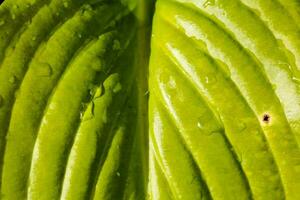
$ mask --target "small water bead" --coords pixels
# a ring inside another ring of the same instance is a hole
[[[119,177],[120,177],[120,173],[118,172],[115,174]]]
[[[239,132],[242,132],[246,130],[247,128],[247,127],[246,123],[242,122],[237,125],[239,127],[237,127]]]
[[[34,35],[32,38],[32,41],[35,41],[37,39]]]
[[[102,58],[94,58],[92,62],[91,63],[91,68],[96,71],[98,72],[102,71],[105,65],[105,60]]]
[[[198,118],[197,126],[201,131],[204,134],[210,136],[214,134],[215,134],[219,133],[223,131],[221,127],[216,127],[216,126],[211,124],[206,118],[205,114],[202,115],[202,116]]]
[[[211,84],[211,85],[217,82],[217,79],[215,75],[209,75],[211,76],[206,76],[205,79],[205,83],[207,84]]]
[[[197,126],[199,129],[203,129],[203,127],[202,123],[198,121],[197,124]]]
[[[114,86],[113,91],[115,93],[116,93],[120,91],[121,91],[122,87],[123,86],[119,83],[118,83]]]
[[[215,0],[207,0],[203,3],[203,7],[206,8],[206,7],[215,5]]]
[[[37,75],[43,77],[50,77],[52,75],[53,71],[51,65],[47,63],[40,63],[40,65],[38,67],[37,71]]]
[[[241,163],[243,162],[243,155],[241,151],[237,150],[236,149],[236,153],[238,161]]]
[[[96,90],[95,94],[94,95],[94,99],[96,99],[100,97],[104,94],[104,87],[102,83]]]
[[[82,121],[86,121],[90,120],[94,118],[94,105],[95,107],[93,100],[89,105],[87,109],[82,117]]]
[[[300,84],[300,78],[294,77],[292,77],[292,79],[296,84]]]
[[[148,90],[144,93],[145,94],[143,95],[148,97],[150,93],[150,91]]]

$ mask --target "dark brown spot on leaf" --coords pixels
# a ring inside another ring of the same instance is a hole
[[[271,119],[270,115],[268,114],[264,114],[263,117],[263,122],[265,123],[269,123]]]

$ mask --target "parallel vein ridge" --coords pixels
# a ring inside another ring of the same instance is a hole
[[[145,57],[138,56],[137,46],[147,46],[149,33],[144,30],[148,16],[140,14],[136,10],[145,8],[130,1],[82,0],[7,0],[0,7],[0,149],[0,183],[1,199],[15,200],[20,199],[52,200],[59,199],[144,199],[146,195],[146,186],[147,175],[143,169],[147,169],[147,158],[141,158],[148,152],[140,152],[145,149],[138,144],[147,137],[145,119],[141,124],[137,124],[138,116],[146,116],[144,107],[138,110],[139,101],[144,98],[146,80],[140,76],[147,66],[148,54],[144,52]]]
[[[198,196],[190,197],[190,185],[181,180],[180,196],[173,192],[173,186],[163,192],[157,185],[174,184],[178,172],[165,170],[175,168],[174,163],[179,163],[177,156],[185,152],[184,148],[175,152],[175,147],[180,145],[172,138],[181,136],[194,159],[208,188],[212,199],[300,199],[296,191],[300,186],[299,160],[300,156],[299,142],[300,124],[299,96],[299,52],[298,48],[299,32],[295,10],[286,7],[290,4],[279,1],[217,0],[196,1],[192,0],[159,0],[156,5],[152,38],[152,51],[150,61],[150,104],[149,115],[150,137],[150,176],[156,176],[148,183],[151,199],[180,199],[202,199]],[[194,173],[191,168],[178,166],[180,174],[190,175]],[[292,22],[286,26],[282,23],[284,19]],[[234,180],[235,184],[227,183]],[[203,189],[199,186],[198,193]],[[170,124],[170,115],[173,120]]]

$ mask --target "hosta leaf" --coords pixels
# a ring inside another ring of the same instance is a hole
[[[299,28],[297,24],[299,16],[288,2],[233,0],[225,1],[161,0],[157,2],[153,26],[150,68],[150,106],[149,110],[150,144],[150,177],[149,192],[152,199],[300,199],[297,191],[300,187],[300,153],[299,148],[300,102],[299,67]],[[284,19],[292,22],[287,25],[283,24]]]
[[[147,68],[147,43],[149,42],[146,21],[148,16],[138,14],[146,5],[139,6],[133,1],[110,1],[94,0],[86,1],[58,0],[25,2],[21,1],[13,2],[8,0],[1,7],[1,19],[4,23],[0,32],[10,37],[1,37],[1,53],[4,55],[0,66],[0,92],[1,102],[0,111],[1,199],[85,199],[89,198],[104,199],[128,199],[145,198],[147,183],[147,146],[139,147],[140,143],[146,144],[146,101],[147,80],[140,76]],[[145,57],[140,56],[137,46],[145,48]],[[138,105],[145,107],[138,109]]]
[[[281,200],[298,200],[300,184],[300,28],[300,6],[298,0],[157,0],[153,13],[154,0],[4,0],[0,8],[0,199],[16,200],[23,199],[41,200],[66,199],[104,199],[158,200],[179,199],[187,200],[208,199],[227,200],[236,199]],[[150,51],[150,34],[151,38],[151,56]]]

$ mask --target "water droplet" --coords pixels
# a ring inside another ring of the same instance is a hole
[[[10,83],[14,84],[17,80],[16,75],[15,77],[14,75],[10,77],[9,80]]]
[[[4,25],[5,24],[5,20],[0,20],[0,26]]]
[[[209,76],[206,76],[205,79],[205,83],[208,84],[212,84],[216,83],[217,80],[215,76],[213,75]]]
[[[119,40],[114,40],[113,43],[113,50],[120,50],[121,48],[121,46]]]
[[[115,174],[119,177],[120,177],[120,173],[118,172]]]
[[[89,105],[83,116],[81,116],[82,120],[82,121],[86,121],[90,120],[94,118],[94,102],[92,101]]]
[[[197,126],[199,129],[203,129],[203,126],[201,122],[199,121],[197,122]]]
[[[94,58],[92,62],[91,63],[91,68],[96,71],[99,72],[103,70],[103,66],[105,66],[105,62],[103,58]]]
[[[100,87],[98,87],[95,93],[94,98],[95,99],[99,98],[100,97],[104,94],[104,87],[101,83]]]
[[[148,89],[144,94],[144,96],[149,96],[150,91]]]
[[[78,38],[82,38],[82,34],[79,33],[78,36]]]
[[[236,151],[237,158],[240,163],[244,162],[243,161],[243,157],[241,152],[240,151]]]
[[[11,16],[14,21],[16,19],[16,15],[13,13],[12,12]]]
[[[0,107],[2,107],[4,103],[4,100],[2,96],[0,94]]]
[[[50,77],[52,74],[53,73],[51,65],[47,63],[40,63],[40,66],[38,67],[37,74],[39,76],[46,77]]]
[[[213,6],[215,4],[215,0],[206,0],[203,4],[204,9],[205,8],[209,6]]]
[[[36,37],[34,35],[32,38],[32,41],[35,41],[36,39]]]
[[[295,83],[300,84],[300,78],[294,77],[292,77],[292,79]]]
[[[246,123],[243,122],[237,125],[239,127],[237,127],[239,132],[244,132],[242,131],[246,130],[247,126]]]
[[[120,91],[121,91],[122,87],[123,86],[119,83],[118,83],[114,86],[113,91],[115,93],[116,93]]]

